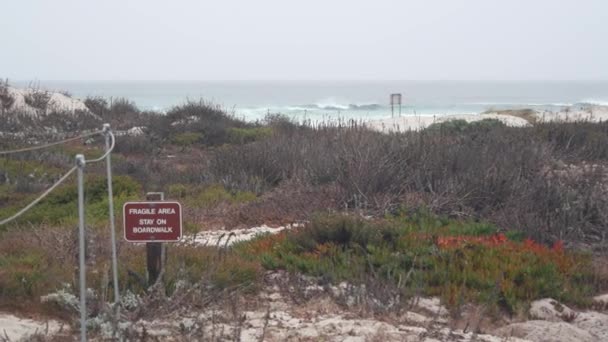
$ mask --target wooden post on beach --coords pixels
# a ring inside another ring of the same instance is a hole
[[[392,117],[394,117],[394,109],[395,105],[398,105],[399,107],[399,116],[401,116],[401,111],[402,95],[399,93],[394,93],[390,95],[391,113]]]
[[[147,265],[148,281],[148,286],[154,285],[158,279],[158,278],[161,273],[166,258],[166,254],[165,245],[161,242],[147,242],[146,245]],[[146,201],[164,201],[164,192],[151,192],[146,194]]]

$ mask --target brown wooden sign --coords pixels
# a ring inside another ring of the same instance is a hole
[[[177,202],[149,201],[151,202],[128,202],[124,204],[123,209],[124,235],[126,240],[130,242],[175,242],[181,240],[182,232],[182,214],[181,205]]]

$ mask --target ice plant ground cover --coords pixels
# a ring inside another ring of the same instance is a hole
[[[549,297],[576,307],[586,307],[605,281],[593,267],[591,255],[565,249],[559,242],[550,247],[542,245],[511,232],[503,234],[490,224],[468,221],[442,219],[432,215],[398,215],[380,219],[366,219],[350,215],[331,214],[318,216],[302,226],[236,243],[227,247],[180,245],[169,250],[164,281],[165,295],[170,296],[201,285],[210,295],[238,288],[252,295],[264,286],[264,276],[268,271],[285,270],[296,277],[309,276],[322,286],[346,283],[365,289],[364,295],[377,300],[380,307],[398,308],[400,303],[406,305],[409,298],[420,296],[438,296],[447,307],[457,312],[460,307],[469,303],[486,305],[498,314],[504,312],[516,314],[525,310],[528,303],[534,300]],[[0,248],[12,251],[1,257],[0,302],[4,307],[41,307],[43,311],[56,311],[37,299],[72,281],[73,272],[62,263],[73,256],[71,233],[47,227],[43,230],[32,232],[37,236],[51,234],[62,243],[47,243],[45,238],[37,239],[36,249],[29,248],[33,242],[21,238],[18,231],[6,234]],[[146,295],[145,282],[139,281],[145,273],[145,254],[142,246],[125,244],[121,250],[121,284],[135,294]],[[104,290],[104,272],[89,273],[89,283]],[[99,250],[95,254],[101,255],[108,252]],[[100,241],[108,237],[99,235]]]
[[[355,284],[390,284],[391,291],[401,298],[417,295],[440,296],[448,307],[456,308],[469,302],[477,302],[512,314],[524,309],[526,304],[535,299],[549,297],[577,305],[585,305],[598,282],[592,271],[590,256],[565,250],[561,241],[548,247],[514,234],[505,235],[497,232],[493,226],[481,223],[444,220],[428,215],[418,215],[411,217],[401,216],[372,221],[346,216],[325,216],[317,218],[303,228],[283,232],[235,245],[236,250],[245,258],[259,260],[264,268],[275,270],[283,269],[319,277],[321,282],[334,283],[345,281]]]

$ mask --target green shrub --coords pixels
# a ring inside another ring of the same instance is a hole
[[[481,114],[495,114],[512,116],[521,118],[527,120],[531,124],[537,123],[538,119],[536,110],[527,108],[529,109],[509,109],[503,110],[489,109]]]
[[[493,129],[499,127],[506,127],[506,125],[501,121],[497,119],[484,119],[477,121],[468,122],[465,120],[459,119],[454,120],[450,120],[442,122],[434,123],[428,126],[425,130],[432,131],[438,131],[449,134],[460,133],[469,131],[484,130],[488,130]]]
[[[237,287],[252,290],[258,286],[258,280],[262,270],[261,266],[258,262],[245,260],[243,258],[233,255],[229,255],[221,260],[210,277],[211,282],[217,289],[232,289]]]
[[[271,135],[272,131],[271,127],[258,127],[244,128],[232,127],[228,129],[228,136],[229,142],[236,144],[243,144],[253,142],[267,137]]]
[[[219,184],[214,184],[206,186],[189,186],[182,184],[173,184],[168,187],[169,196],[183,200],[184,203],[194,207],[212,207],[217,205],[222,202],[226,202],[234,204],[250,202],[256,199],[257,197],[254,193],[245,191],[229,191],[223,186]]]
[[[248,191],[238,191],[234,192],[233,190],[231,200],[232,203],[244,203],[251,202],[257,199],[257,195],[255,193]]]
[[[168,187],[168,194],[170,198],[185,198],[188,193],[188,189],[190,188],[183,184],[170,184]]]
[[[183,105],[172,108],[166,115],[161,117],[150,125],[150,129],[153,134],[163,138],[168,138],[187,133],[185,142],[191,142],[195,138],[188,133],[202,134],[195,142],[210,146],[221,145],[229,141],[228,132],[229,128],[243,128],[252,126],[227,114],[221,107],[202,101],[199,102],[189,102]]]
[[[40,224],[44,223],[51,224],[74,224],[78,221],[77,202],[77,185],[68,183],[54,190],[43,200],[15,221],[19,223]],[[107,181],[104,177],[90,176],[85,181],[85,201],[86,219],[88,224],[95,224],[108,219]],[[141,192],[141,186],[128,176],[114,176],[113,181],[114,205],[115,212],[121,212],[124,202],[138,198]],[[7,217],[16,212],[32,200],[33,196],[27,198],[17,205],[0,209],[0,217]]]
[[[262,237],[247,243],[238,244],[236,248],[244,256],[257,256],[260,263],[267,269],[281,269],[313,275],[333,282],[348,281],[352,283],[387,282],[406,294],[421,291],[425,295],[441,297],[448,306],[453,308],[470,301],[486,303],[493,307],[515,312],[532,300],[548,297],[575,304],[585,304],[593,293],[592,274],[588,257],[563,251],[559,245],[551,249],[527,240],[521,242],[511,241],[489,224],[448,220],[425,215],[411,218],[399,217],[385,221],[370,221],[344,216],[330,216],[319,216],[305,227],[274,236]]]
[[[229,194],[222,185],[212,185],[207,187],[201,191],[194,195],[193,200],[199,205],[206,207],[210,207],[216,205],[221,202],[225,201],[229,201],[231,198],[230,192]]]
[[[0,297],[4,297],[27,298],[39,292],[40,283],[43,278],[43,274],[45,269],[45,262],[43,257],[37,251],[33,251],[26,253],[0,256],[0,272],[3,276],[0,279]]]
[[[547,142],[551,144],[558,158],[562,159],[567,163],[579,163],[582,161],[604,161],[608,159],[608,122],[604,121],[599,123],[591,122],[571,122],[567,123],[555,122],[543,122],[539,123],[534,126],[534,135],[542,142]]]
[[[174,144],[184,147],[191,146],[202,141],[203,137],[203,133],[187,132],[185,133],[181,133],[176,135],[171,139]]]
[[[7,184],[15,184],[19,182],[41,183],[48,182],[54,179],[60,172],[58,168],[46,165],[43,163],[37,161],[27,160],[21,160],[4,158],[0,158],[0,182]]]

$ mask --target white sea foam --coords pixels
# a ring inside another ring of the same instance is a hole
[[[465,105],[488,106],[495,106],[516,107],[520,108],[531,107],[540,107],[544,106],[559,107],[563,107],[572,106],[574,103],[560,102],[545,103],[537,102],[520,103],[514,102],[472,102]]]
[[[220,82],[190,81],[186,82],[142,81],[113,82],[81,81],[44,81],[39,85],[48,89],[63,89],[72,93],[74,98],[84,99],[88,96],[101,96],[107,98],[123,97],[135,101],[139,108],[164,112],[176,105],[184,104],[188,98],[195,101],[201,96],[214,103],[221,103],[229,112],[233,107],[235,116],[251,121],[262,119],[269,113],[279,113],[297,118],[318,119],[328,114],[363,120],[391,116],[389,93],[400,92],[405,100],[401,111],[403,115],[415,114],[440,116],[454,114],[476,114],[492,108],[499,109],[529,108],[556,111],[573,103],[608,106],[608,82],[496,82],[390,81],[358,82],[336,81],[308,82],[242,82],[238,81]],[[28,82],[21,82],[23,88],[28,87]]]
[[[580,103],[593,105],[604,106],[608,106],[608,100],[598,99],[594,99],[590,98],[592,99],[585,99],[579,102]]]
[[[340,109],[344,110],[349,108],[348,105],[343,104],[345,103],[349,103],[349,101],[345,101],[341,99],[334,97],[330,97],[328,98],[320,101],[314,104],[317,108],[322,109]]]

